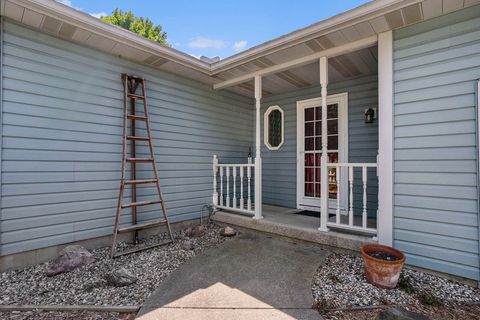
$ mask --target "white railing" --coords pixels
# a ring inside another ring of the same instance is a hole
[[[368,168],[375,168],[375,178],[378,174],[377,167],[377,163],[328,163],[327,166],[329,174],[328,184],[336,184],[336,195],[335,204],[327,206],[334,209],[334,218],[330,219],[330,209],[327,218],[327,226],[329,227],[345,229],[355,231],[372,234],[377,234],[376,219],[375,220],[375,226],[368,226],[368,209],[367,204],[368,186]],[[355,171],[361,170],[361,190],[362,206],[357,209],[357,212],[354,212],[354,193],[360,191],[354,189]],[[357,222],[355,218],[360,216],[359,211],[361,211],[361,220]],[[341,199],[342,195],[348,199]],[[347,205],[342,207],[342,203]],[[374,212],[378,215],[378,210]],[[343,189],[347,192],[342,192]],[[335,169],[334,171],[330,169]]]
[[[254,201],[252,201],[252,194],[255,183],[254,174],[255,164],[252,163],[252,158],[248,157],[248,163],[244,164],[219,164],[217,156],[213,155],[213,203],[216,209],[224,209],[237,212],[254,215],[255,214],[254,205]]]

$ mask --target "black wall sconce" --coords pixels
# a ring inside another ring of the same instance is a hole
[[[376,108],[370,108],[372,107],[365,109],[365,123],[373,123],[376,118]]]

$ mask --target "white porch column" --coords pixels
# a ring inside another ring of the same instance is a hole
[[[393,242],[393,43],[392,31],[378,34],[378,76],[379,112],[378,120],[379,130],[378,176],[379,181],[377,225],[378,231],[378,241],[382,244],[392,246]]]
[[[262,92],[262,80],[260,75],[256,75],[254,79],[255,96],[256,108],[256,119],[255,117],[256,125],[256,141],[255,164],[255,198],[254,219],[263,219],[262,212],[262,161],[261,156],[260,123],[261,119],[260,115]]]
[[[327,57],[321,57],[319,62],[320,68],[320,81],[321,87],[322,109],[322,144],[321,167],[321,192],[320,196],[321,200],[321,205],[320,224],[319,231],[328,231],[327,225],[328,217],[328,170],[327,166],[328,160],[328,147],[327,124],[327,96],[328,74],[328,61]]]

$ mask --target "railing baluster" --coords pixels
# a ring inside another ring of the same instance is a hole
[[[214,155],[213,158],[213,198],[212,196],[213,204],[214,206],[218,205],[218,191],[217,180],[218,164],[218,160],[216,155]]]
[[[251,166],[250,166],[252,162],[251,157],[248,158],[248,163],[249,165],[247,169],[247,181],[248,193],[247,206],[247,210],[251,211],[252,208],[251,203]]]
[[[244,210],[244,204],[243,187],[244,169],[244,168],[242,165],[240,168],[240,209]]]
[[[236,189],[236,177],[237,169],[235,166],[232,168],[233,182],[233,200],[232,207],[235,208],[236,208],[237,204]]]
[[[220,166],[220,197],[220,206],[222,206],[224,205],[223,190],[223,168],[224,167]]]
[[[349,174],[349,178],[348,176],[349,182],[349,190],[350,188],[349,195],[349,225],[352,226],[353,226],[353,178],[354,180],[353,173],[354,173],[353,166],[349,166],[348,168]]]
[[[363,202],[362,221],[362,227],[365,228],[367,227],[367,168],[368,167],[364,166],[362,168],[362,173],[363,193]]]
[[[229,181],[230,171],[230,167],[227,166],[226,169],[226,194],[226,206],[229,207],[230,207],[230,194]]]
[[[337,190],[336,198],[337,196],[336,202],[337,206],[336,211],[336,223],[339,224],[340,222],[340,177],[339,179],[340,175],[339,172],[341,167],[337,166],[335,170],[336,170],[335,174],[336,184],[336,192]]]

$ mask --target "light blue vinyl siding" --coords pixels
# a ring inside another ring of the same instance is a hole
[[[294,92],[265,98],[262,105],[262,132],[263,130],[263,114],[269,106],[278,105],[285,111],[285,144],[278,150],[269,150],[263,143],[263,134],[262,137],[263,193],[263,203],[296,208],[297,182],[296,174],[297,168],[297,116],[296,105],[297,101],[313,98],[320,97],[320,86],[316,86]],[[348,136],[349,144],[348,153],[350,162],[375,162],[378,151],[378,122],[376,121],[372,124],[366,124],[364,120],[364,110],[369,107],[378,107],[378,88],[376,75],[347,81],[328,84],[328,95],[348,92]],[[376,211],[378,206],[377,195],[378,184],[376,180],[370,180],[368,186],[368,210]],[[360,175],[355,175],[355,196],[354,203],[360,206],[360,187],[361,179]],[[373,176],[369,174],[369,178]]]
[[[480,6],[468,9],[398,30],[394,35],[394,246],[407,253],[407,263],[472,279],[479,280],[479,249],[477,167],[475,82],[480,78]]]
[[[4,255],[111,234],[118,191],[121,166],[123,95],[120,74],[126,72],[145,77],[158,170],[167,208],[172,222],[197,218],[203,205],[211,202],[212,186],[212,155],[216,154],[225,162],[244,162],[252,145],[253,111],[252,100],[233,94],[212,90],[210,86],[182,78],[45,35],[6,21],[4,38],[3,93],[2,207],[0,226],[0,254]],[[158,207],[143,207],[138,218],[143,221],[159,216]],[[143,186],[139,192],[139,200],[154,197],[154,188]],[[121,219],[123,224],[130,224],[130,212],[126,209]],[[139,167],[139,178],[147,177],[146,164]],[[146,155],[144,149],[138,156]]]

